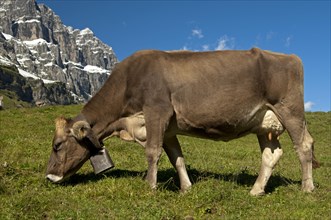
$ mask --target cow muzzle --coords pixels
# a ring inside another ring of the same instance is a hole
[[[63,177],[52,174],[48,174],[47,176],[46,174],[46,179],[47,179],[52,182],[54,183],[58,183],[62,182],[63,178]]]

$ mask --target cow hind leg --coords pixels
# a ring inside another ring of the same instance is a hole
[[[318,163],[315,158],[313,152],[313,143],[314,141],[312,137],[308,131],[306,126],[304,122],[303,129],[303,133],[300,139],[300,141],[296,141],[295,137],[292,137],[290,130],[289,133],[294,143],[294,148],[296,151],[299,158],[301,164],[302,180],[302,190],[306,192],[312,192],[314,189],[313,179],[312,175],[312,171],[313,165],[319,164]]]
[[[276,135],[264,134],[262,135],[258,135],[258,138],[260,146],[262,153],[262,161],[260,170],[259,175],[251,191],[250,192],[251,195],[259,196],[260,195],[264,195],[265,193],[264,189],[270,177],[275,166],[282,155],[283,151],[278,140],[278,136]]]
[[[294,148],[299,158],[301,166],[302,178],[302,190],[306,192],[313,192],[314,188],[312,173],[312,168],[319,166],[314,156],[313,149],[313,145],[314,141],[307,129],[307,126],[304,117],[304,113],[300,114],[297,113],[295,114],[289,111],[285,107],[277,109],[280,114],[283,120],[282,120],[289,135],[294,145]]]
[[[303,141],[301,147],[297,147],[297,152],[300,160],[302,172],[302,190],[308,192],[312,192],[314,189],[312,174],[313,163],[316,162],[315,157],[314,159],[313,149],[312,147],[314,142],[312,137],[305,126],[304,135]]]
[[[186,169],[182,152],[181,147],[176,136],[171,136],[173,137],[169,137],[165,138],[163,147],[168,156],[170,161],[174,167],[176,169],[179,176],[180,182],[180,186],[181,192],[186,192],[191,186],[192,185],[189,179]]]

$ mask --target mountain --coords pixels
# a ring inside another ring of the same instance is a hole
[[[59,16],[54,13],[50,8],[43,4],[39,4],[34,0],[0,0],[0,89],[12,91],[13,83],[30,88],[31,97],[29,100],[33,103],[58,104],[68,104],[87,101],[104,83],[118,61],[114,52],[111,47],[105,44],[95,36],[93,32],[88,28],[80,30],[64,25]],[[13,81],[8,79],[12,77]]]

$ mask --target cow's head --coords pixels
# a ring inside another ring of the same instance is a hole
[[[94,153],[102,148],[97,138],[93,132],[89,124],[85,121],[77,121],[66,119],[61,117],[56,120],[56,129],[52,145],[52,150],[46,173],[46,178],[53,182],[60,182],[77,172],[82,166],[90,157]]]

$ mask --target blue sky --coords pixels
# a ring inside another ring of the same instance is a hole
[[[60,16],[63,23],[68,26],[79,29],[90,28],[98,38],[113,48],[117,56],[121,60],[138,50],[145,49],[175,50],[186,49],[199,51],[221,49],[236,49],[241,50],[253,47],[289,54],[297,54],[303,61],[305,73],[305,101],[307,110],[316,111],[331,111],[330,84],[330,1],[173,1],[140,1],[80,0],[37,0],[38,3],[44,3]]]

